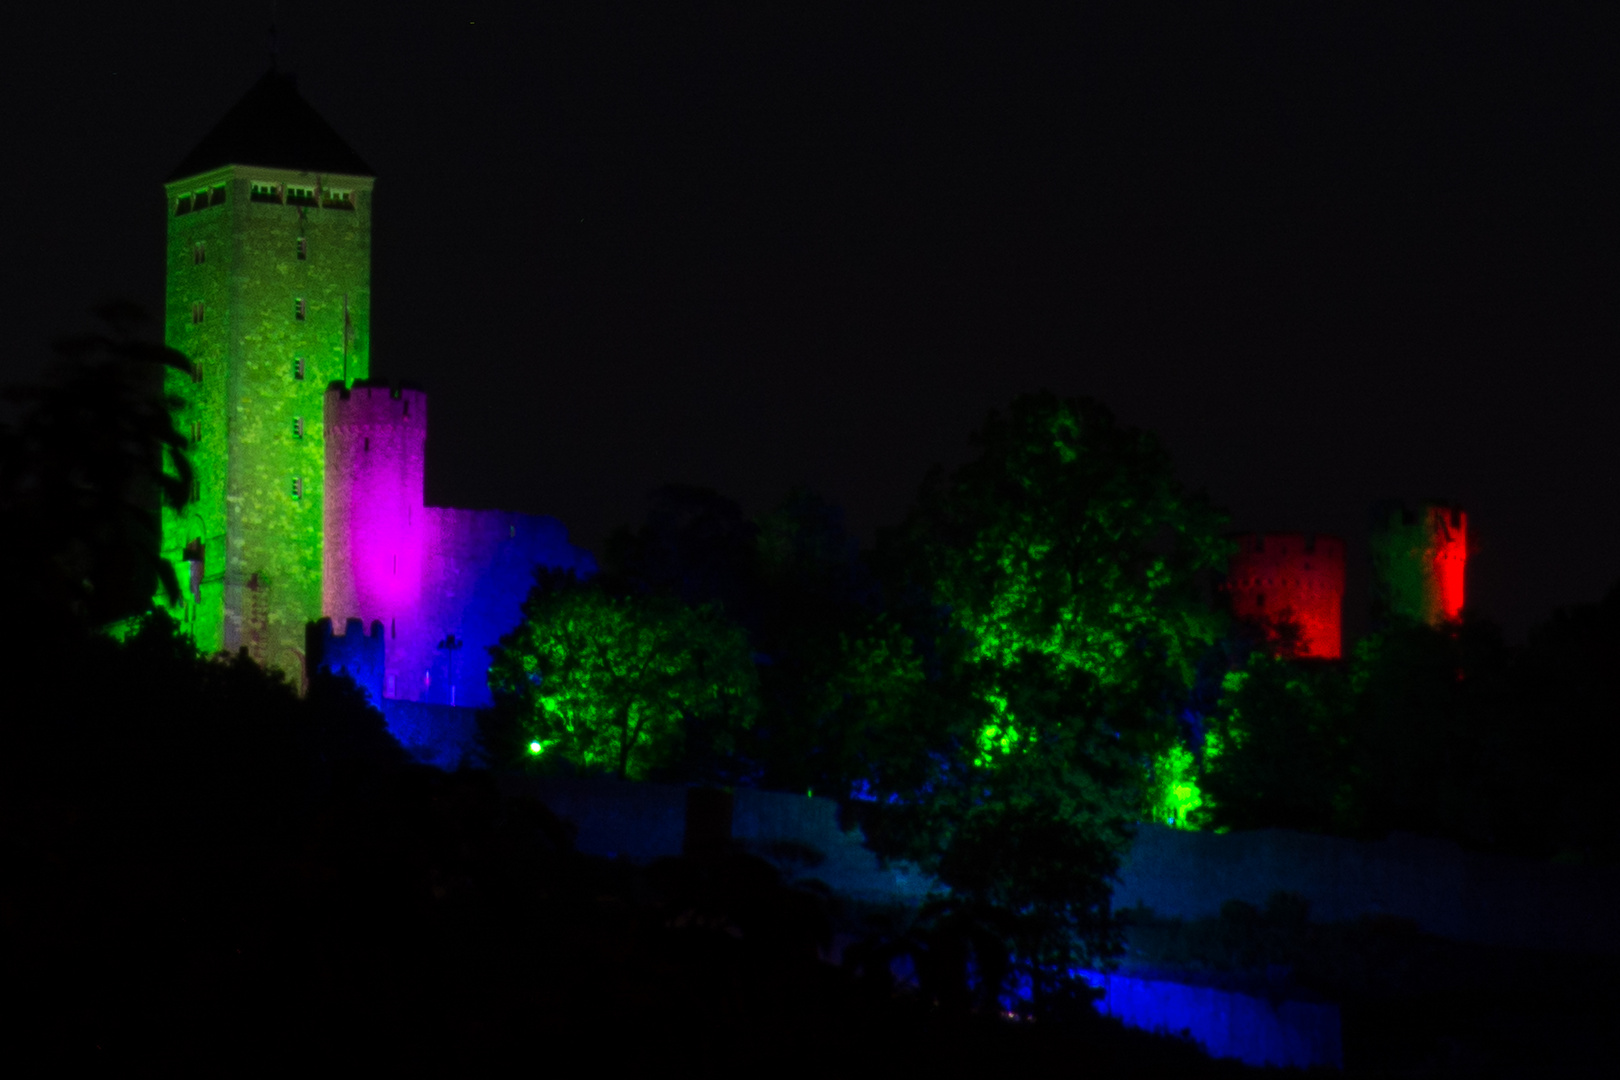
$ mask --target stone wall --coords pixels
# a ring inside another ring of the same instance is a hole
[[[1323,922],[1352,920],[1365,915],[1388,915],[1412,920],[1424,931],[1457,941],[1568,952],[1620,953],[1620,926],[1613,918],[1616,896],[1620,894],[1620,870],[1554,865],[1467,852],[1449,842],[1396,833],[1381,841],[1367,842],[1279,830],[1218,834],[1185,832],[1151,824],[1140,827],[1114,894],[1115,908],[1146,906],[1162,917],[1196,919],[1216,917],[1223,902],[1235,898],[1261,907],[1275,891],[1296,893],[1310,902],[1312,920]]]

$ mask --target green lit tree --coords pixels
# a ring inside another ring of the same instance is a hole
[[[614,591],[599,582],[581,582],[571,575],[542,570],[523,607],[523,621],[492,650],[491,686],[507,728],[525,740],[527,752],[543,761],[561,761],[576,769],[638,779],[730,752],[739,733],[751,725],[758,710],[757,678],[745,635],[713,605],[691,605],[671,595]]]
[[[873,764],[867,832],[883,855],[915,859],[951,887],[950,897],[932,912],[929,954],[960,975],[969,954],[993,996],[996,966],[1021,966],[1040,994],[1071,999],[1078,990],[1061,976],[1072,964],[1106,955],[1116,946],[1107,884],[1154,787],[1154,758],[1172,751],[1197,662],[1220,629],[1200,579],[1227,555],[1220,514],[1177,484],[1169,458],[1151,435],[1119,427],[1101,404],[1040,394],[1021,398],[989,420],[976,439],[981,454],[949,477],[932,476],[916,509],[880,553],[896,598],[917,592],[930,600],[923,614],[900,603],[926,678],[874,728],[884,741],[910,751]],[[940,986],[967,985],[934,969]]]
[[[1096,684],[1090,707],[1102,710],[1123,745],[1149,768],[1153,759],[1171,753],[1178,732],[1177,711],[1194,679],[1197,662],[1217,638],[1219,623],[1206,598],[1205,574],[1223,565],[1230,546],[1220,535],[1225,519],[1201,497],[1182,489],[1166,451],[1151,434],[1120,426],[1100,403],[1039,393],[1017,399],[1005,413],[993,414],[976,437],[980,455],[947,478],[936,473],[892,546],[891,556],[942,605],[971,643],[970,660],[1010,678],[1030,653],[1048,657],[1055,676],[1084,673]],[[1016,710],[1000,707],[982,734],[982,753],[1001,753],[1021,737]],[[1145,774],[1139,785],[1145,797],[1153,782]]]

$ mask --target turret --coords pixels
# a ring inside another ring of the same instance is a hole
[[[381,622],[372,623],[369,634],[360,619],[347,619],[343,635],[335,635],[331,618],[324,618],[308,625],[306,651],[310,670],[324,670],[336,674],[346,674],[365,692],[372,707],[381,709],[383,700],[383,677],[386,653],[385,632]]]
[[[1370,541],[1375,579],[1376,600],[1381,614],[1437,626],[1460,619],[1465,599],[1465,573],[1467,557],[1467,514],[1459,508],[1442,502],[1423,502],[1412,508],[1390,501],[1374,508]]]
[[[426,432],[426,395],[420,391],[361,384],[347,390],[335,384],[325,396],[325,485],[322,613],[335,618],[382,622],[391,638],[408,631],[410,620],[418,615],[423,575],[422,561],[429,524],[422,506]]]

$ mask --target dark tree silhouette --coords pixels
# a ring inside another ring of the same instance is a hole
[[[160,556],[160,503],[179,509],[189,499],[192,473],[183,435],[176,429],[171,412],[179,403],[164,392],[164,372],[191,370],[183,354],[140,336],[146,319],[132,304],[111,302],[96,311],[107,329],[58,341],[49,377],[41,384],[8,389],[5,396],[18,407],[18,418],[0,442],[0,557],[10,597],[37,620],[60,620],[82,627],[95,627],[145,611],[160,590],[175,598],[179,589],[173,570]]]

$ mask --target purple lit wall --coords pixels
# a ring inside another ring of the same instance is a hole
[[[328,389],[325,406],[326,444],[322,612],[340,623],[350,618],[381,622],[387,636],[383,696],[388,699],[475,707],[489,704],[487,648],[515,626],[536,565],[595,573],[592,555],[568,542],[566,529],[554,519],[506,512],[426,507],[422,499],[428,405],[424,392],[358,384],[350,390]]]

